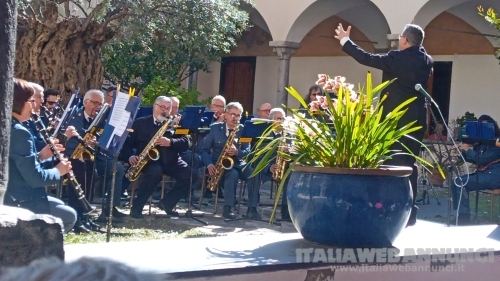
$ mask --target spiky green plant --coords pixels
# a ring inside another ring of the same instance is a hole
[[[393,151],[390,147],[404,137],[415,139],[407,135],[422,128],[416,125],[416,121],[398,127],[398,122],[408,110],[407,106],[417,98],[408,99],[385,116],[383,116],[383,102],[387,96],[380,97],[380,92],[395,80],[385,82],[373,88],[372,84],[371,73],[368,72],[365,87],[357,92],[353,91],[351,86],[343,82],[345,79],[330,79],[326,76],[325,81],[332,83],[337,95],[336,99],[331,97],[332,93],[327,93],[317,101],[308,105],[293,87],[287,88],[288,93],[296,99],[306,109],[306,113],[283,106],[293,115],[285,118],[284,122],[277,122],[271,125],[257,142],[256,147],[248,157],[249,163],[256,163],[253,177],[270,165],[278,155],[290,160],[290,164],[285,173],[284,178],[288,177],[291,171],[296,164],[320,167],[329,167],[361,169],[368,168],[379,168],[385,161],[398,154],[407,154],[413,156],[421,163],[428,167],[433,167],[430,163],[414,154],[400,142],[407,151]],[[285,131],[281,137],[269,141],[269,134],[273,131]],[[274,220],[276,210],[280,196],[276,196],[274,209],[270,220]],[[283,178],[276,194],[281,194],[285,180]],[[285,145],[286,149],[279,148]]]

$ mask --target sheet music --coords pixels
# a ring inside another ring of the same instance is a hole
[[[113,134],[121,136],[126,128],[127,123],[129,116],[130,118],[130,113],[125,110],[129,100],[129,95],[121,92],[118,92],[114,101],[114,105],[112,108],[112,114],[109,123],[111,125],[115,128]]]

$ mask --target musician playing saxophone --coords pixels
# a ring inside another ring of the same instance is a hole
[[[67,124],[74,127],[83,139],[86,131],[92,123],[97,114],[102,107],[104,102],[104,93],[99,90],[93,89],[86,92],[83,99],[83,107],[77,111],[74,118]],[[106,199],[105,209],[98,221],[106,221],[108,216],[110,200],[110,192],[112,184],[113,174],[113,158],[111,155],[105,156],[104,153],[98,153],[94,156],[95,166],[98,175],[102,177],[105,175],[105,179],[106,184],[105,189],[107,194]],[[93,162],[89,159],[72,159],[72,166],[78,165],[79,167],[74,169],[77,180],[81,183],[86,183],[84,191],[90,202],[94,191],[92,184]],[[124,169],[122,163],[118,162],[116,171],[115,184],[113,203],[113,217],[118,219],[127,216],[119,211],[115,208],[120,206],[122,181],[124,174]],[[66,156],[71,157],[79,143],[76,138],[70,138],[66,143]],[[75,206],[80,216],[84,214],[79,206],[75,196],[70,196],[68,200],[71,206]],[[96,150],[97,144],[95,137],[87,141],[88,145]]]
[[[172,188],[159,202],[159,207],[165,211],[168,216],[175,217],[179,216],[178,212],[172,211],[179,200],[187,197],[189,193],[189,186],[191,173],[191,169],[188,164],[180,159],[179,153],[186,151],[189,147],[190,143],[186,135],[172,135],[172,131],[167,130],[162,137],[157,138],[155,142],[159,155],[159,159],[155,161],[151,160],[144,166],[139,179],[140,188],[137,192],[137,196],[133,202],[130,213],[131,218],[142,219],[143,217],[142,213],[144,206],[161,181],[164,174],[170,176],[176,181]],[[171,100],[165,96],[159,96],[154,103],[152,115],[138,118],[133,122],[132,129],[129,135],[120,154],[120,159],[127,161],[132,165],[136,165],[139,160],[138,155],[142,154],[147,146],[152,140],[158,131],[167,121],[169,117],[171,109]],[[193,173],[193,179],[197,175]]]
[[[61,200],[47,195],[44,186],[58,183],[61,177],[68,173],[71,169],[71,163],[65,159],[58,164],[54,168],[44,169],[41,163],[50,159],[53,154],[50,147],[48,145],[37,153],[34,142],[34,136],[20,123],[28,120],[31,116],[34,102],[34,89],[26,81],[18,79],[14,79],[14,87],[12,113],[12,123],[10,133],[10,141],[8,165],[9,178],[4,200],[5,205],[18,207],[26,209],[38,214],[49,214],[61,219],[64,227],[64,231],[67,232],[71,230],[76,220],[76,215],[75,210],[65,205]],[[57,150],[62,151],[65,149],[54,139],[54,145]]]
[[[242,105],[237,102],[231,102],[226,107],[224,113],[225,121],[212,124],[210,127],[210,133],[205,137],[201,153],[202,161],[207,168],[210,175],[213,176],[217,170],[215,166],[221,153],[226,153],[234,160],[234,164],[232,168],[224,171],[221,179],[224,189],[224,202],[223,217],[227,219],[234,219],[236,216],[232,211],[238,179],[247,180],[254,170],[250,167],[243,169],[247,164],[241,159],[250,152],[250,144],[246,143],[239,145],[236,141],[230,145],[227,151],[222,151],[225,147],[229,135],[239,126],[236,136],[238,140],[244,126],[239,124],[243,111]],[[252,193],[254,184],[253,178],[247,182],[248,197],[247,206],[248,204],[247,217],[256,219],[260,219],[257,209],[259,198],[258,191]]]
[[[282,199],[281,212],[281,220],[286,221],[290,221],[290,217],[288,209],[287,201],[286,196],[287,198],[287,183],[285,183],[283,187]],[[280,168],[285,170],[288,169],[288,164],[284,167],[280,167],[276,164],[278,163],[274,163],[270,165],[265,169],[262,177],[263,183],[268,180],[272,180],[273,176]],[[285,117],[285,113],[283,109],[279,108],[274,108],[270,110],[269,119],[279,122],[283,122]],[[283,131],[274,131],[270,133],[270,137],[274,138],[278,138],[283,135]],[[285,146],[284,151],[288,152],[288,150]],[[289,180],[287,178],[285,181]],[[275,157],[278,155],[274,155]]]

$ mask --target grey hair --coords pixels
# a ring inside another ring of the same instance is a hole
[[[407,24],[405,27],[403,33],[402,31],[402,36],[405,37],[411,46],[421,46],[423,42],[425,36],[425,32],[424,31],[420,26],[413,24]]]
[[[224,104],[225,106],[226,104],[226,99],[221,95],[217,95],[212,99],[211,104],[213,104],[215,100],[221,100]]]
[[[277,113],[281,113],[283,116],[283,117],[287,116],[285,115],[285,111],[281,108],[274,108],[270,110],[269,119],[272,120],[273,120],[275,114]]]
[[[243,105],[242,107],[241,103],[237,102],[231,102],[226,106],[225,111],[227,112],[231,109],[238,109],[242,114],[243,112]]]
[[[171,97],[169,97],[171,101],[173,101],[179,104],[180,102],[180,101],[177,97],[173,96]]]
[[[32,82],[28,82],[31,87],[32,85],[33,89],[34,87],[35,93],[38,92],[42,94],[43,94],[44,90],[44,88],[40,85],[36,83]]]
[[[138,271],[124,264],[107,259],[84,257],[69,263],[65,263],[59,259],[54,257],[35,260],[28,265],[23,267],[7,268],[2,269],[0,281],[15,281],[19,280],[28,281],[85,281],[89,280],[112,281],[116,280],[125,281],[139,281],[146,280],[157,281],[161,280],[159,275],[151,273]]]
[[[171,105],[171,99],[165,96],[158,96],[155,100],[154,104],[155,102],[155,104],[161,101],[163,101],[167,103],[170,103]]]
[[[95,89],[91,89],[86,92],[84,96],[84,100],[89,100],[93,94],[97,94],[98,95],[103,99],[104,99],[104,94],[101,90]]]

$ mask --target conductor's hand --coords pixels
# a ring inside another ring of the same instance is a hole
[[[340,23],[336,30],[335,29],[336,36],[333,36],[340,41],[343,38],[348,37],[350,36],[351,26],[348,26],[347,30],[345,31],[343,28],[342,24]]]
[[[215,175],[216,171],[216,169],[214,165],[212,164],[208,166],[207,169],[209,173],[210,177],[211,176]]]
[[[129,163],[132,165],[136,165],[137,164],[139,160],[139,156],[131,156],[129,159]]]
[[[54,155],[49,145],[46,145],[39,153],[39,157],[40,161],[43,161],[50,158],[50,157],[54,156]],[[58,139],[52,139],[53,144],[54,143],[56,150],[58,150],[60,152],[64,151],[65,149],[61,143],[60,145]]]
[[[270,168],[271,173],[274,173],[277,169],[278,168],[277,164],[272,164]]]
[[[235,156],[239,153],[238,152],[237,148],[233,145],[233,146],[229,148],[227,153],[228,153],[229,156]]]
[[[163,146],[163,147],[167,147],[171,146],[171,140],[165,137],[160,137],[162,138],[158,138],[156,142],[156,145]]]
[[[67,139],[71,139],[70,138],[78,136],[78,132],[76,131],[75,127],[71,126],[68,126],[65,132],[65,135]]]
[[[71,169],[71,162],[66,159],[62,159],[56,166],[56,167],[59,171],[61,176],[63,176],[68,173]]]

